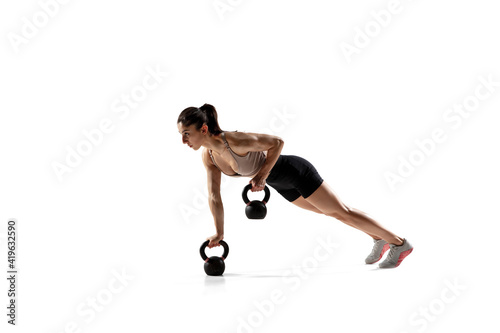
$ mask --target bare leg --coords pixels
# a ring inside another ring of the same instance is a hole
[[[385,228],[376,221],[360,210],[354,209],[347,206],[341,202],[326,182],[323,182],[321,186],[311,195],[305,199],[306,201],[318,209],[324,214],[335,218],[370,235],[376,239],[383,239],[387,242],[392,244],[399,245],[403,244],[403,238],[399,237]]]
[[[301,196],[299,198],[292,202],[294,204],[299,207],[316,213],[325,215],[324,213],[314,206]],[[369,235],[371,237],[375,239],[380,239],[382,238],[378,236],[365,231],[360,229],[355,225],[352,224],[348,222],[344,222],[352,227],[362,231]]]

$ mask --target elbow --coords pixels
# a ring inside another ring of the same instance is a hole
[[[284,140],[282,138],[278,137],[276,137],[276,147],[281,150],[283,148],[284,144]]]

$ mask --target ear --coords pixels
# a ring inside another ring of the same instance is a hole
[[[208,126],[205,124],[203,124],[201,128],[202,135],[203,133],[204,135],[208,133]]]

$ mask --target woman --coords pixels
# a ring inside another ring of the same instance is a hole
[[[266,183],[272,187],[287,200],[301,208],[336,218],[348,225],[364,232],[373,238],[374,243],[372,251],[365,261],[368,265],[378,262],[386,251],[390,249],[388,256],[378,267],[383,268],[393,268],[399,266],[403,259],[412,252],[413,246],[405,239],[397,236],[361,211],[347,206],[341,202],[329,186],[323,180],[313,165],[301,157],[290,155],[280,155],[284,142],[280,137],[264,134],[233,132],[224,132],[219,128],[216,109],[211,105],[205,104],[199,108],[189,107],[182,111],[178,118],[177,124],[179,132],[182,136],[182,142],[195,150],[204,147],[202,158],[208,177],[209,206],[214,218],[216,234],[206,239],[210,241],[208,248],[219,246],[218,242],[224,238],[224,211],[220,193],[221,173],[236,177],[251,177],[252,191],[262,191]]]

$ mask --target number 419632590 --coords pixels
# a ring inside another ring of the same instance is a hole
[[[15,254],[16,244],[16,222],[14,221],[9,221],[8,224],[8,229],[7,227],[8,233],[7,232],[8,237],[7,241],[8,253],[8,258],[9,268],[11,269],[15,269],[16,253]]]

